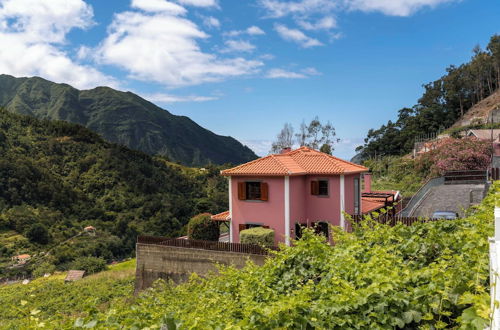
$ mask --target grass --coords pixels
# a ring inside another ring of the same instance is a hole
[[[109,266],[109,270],[88,276],[79,281],[64,283],[67,272],[57,273],[46,278],[38,278],[25,285],[19,283],[0,286],[0,329],[21,329],[42,327],[49,323],[54,328],[72,328],[75,318],[84,317],[93,312],[101,312],[107,310],[112,303],[119,301],[123,302],[133,298],[135,269],[136,261],[132,259],[124,262]]]

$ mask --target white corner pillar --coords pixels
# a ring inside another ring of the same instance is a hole
[[[290,177],[285,175],[284,180],[284,207],[285,229],[285,244],[290,247]]]
[[[345,229],[345,219],[344,215],[345,207],[345,179],[344,175],[340,175],[340,227],[343,229]]]
[[[229,200],[229,216],[230,220],[229,225],[229,242],[233,243],[233,222],[232,203],[232,183],[231,176],[229,176],[228,179],[228,184],[229,190],[228,188]]]

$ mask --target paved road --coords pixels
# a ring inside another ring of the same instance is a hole
[[[413,210],[409,216],[415,216],[430,217],[436,211],[452,211],[456,212],[462,217],[464,213],[464,210],[468,208],[472,205],[480,203],[484,197],[485,189],[485,184],[453,184],[449,185],[442,185],[431,188],[421,201]]]

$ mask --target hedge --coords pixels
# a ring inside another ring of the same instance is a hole
[[[207,213],[202,213],[191,218],[188,224],[188,238],[191,239],[203,240],[212,241],[219,241],[220,232],[219,223],[211,220],[211,215]]]
[[[266,228],[260,227],[256,227],[240,231],[240,242],[246,244],[254,244],[264,246],[274,246],[274,230]]]

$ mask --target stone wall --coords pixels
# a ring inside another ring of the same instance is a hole
[[[138,243],[136,246],[136,260],[137,258],[135,291],[137,292],[151,286],[154,281],[160,278],[165,279],[170,279],[177,283],[186,281],[193,272],[202,276],[212,271],[217,272],[216,264],[233,265],[238,268],[242,268],[248,259],[252,260],[256,265],[262,265],[268,256],[221,251],[217,251],[197,249]]]

